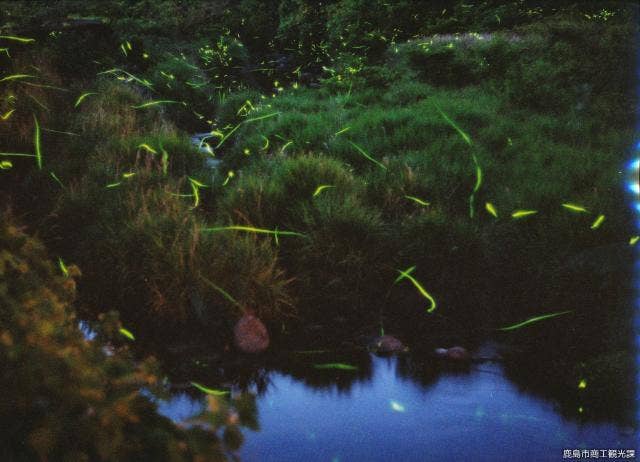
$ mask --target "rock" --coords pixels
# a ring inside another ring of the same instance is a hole
[[[446,359],[452,361],[460,362],[464,361],[468,361],[472,358],[469,353],[465,348],[459,346],[455,346],[448,349],[442,348],[438,348],[434,350],[434,354],[439,358]]]
[[[404,352],[408,351],[408,349],[401,341],[394,337],[389,335],[382,335],[384,336],[377,337],[369,344],[369,349],[375,353],[380,354],[388,354]]]
[[[459,346],[455,346],[448,349],[446,354],[446,358],[450,360],[457,361],[466,361],[470,360],[470,356],[468,351],[464,348]]]
[[[446,358],[447,353],[447,349],[443,348],[436,348],[434,351],[435,355],[440,358]]]
[[[259,353],[265,351],[269,345],[269,335],[265,326],[257,317],[250,313],[247,313],[237,322],[234,328],[234,343],[237,349],[245,353]]]

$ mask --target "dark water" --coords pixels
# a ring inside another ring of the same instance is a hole
[[[600,450],[619,449],[638,449],[637,430],[614,423],[591,423],[563,417],[554,403],[529,394],[506,378],[501,364],[496,362],[476,363],[466,370],[441,370],[424,373],[432,369],[412,358],[383,358],[372,356],[365,360],[358,371],[317,370],[308,374],[274,371],[265,373],[266,387],[256,396],[258,431],[244,429],[244,442],[237,454],[244,461],[324,461],[328,462],[365,461],[474,461],[563,460],[563,449]],[[160,404],[160,411],[177,422],[199,413],[204,405],[183,394]]]

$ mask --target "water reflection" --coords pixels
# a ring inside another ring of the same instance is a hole
[[[473,363],[466,368],[451,369],[433,359],[408,355],[397,358],[382,358],[362,353],[335,357],[311,358],[294,355],[282,366],[262,370],[267,385],[259,391],[255,387],[235,388],[228,400],[232,409],[238,409],[238,423],[243,429],[244,441],[238,452],[241,459],[247,461],[334,461],[365,460],[369,461],[480,460],[560,460],[564,449],[636,449],[637,436],[632,429],[611,423],[592,423],[563,416],[553,402],[531,394],[506,378],[502,364],[491,361]],[[206,407],[206,400],[180,394],[172,400],[161,404],[160,412],[176,420],[189,421]],[[328,360],[353,363],[358,370],[320,370],[313,368],[313,363]]]

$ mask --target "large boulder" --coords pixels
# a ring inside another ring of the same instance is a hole
[[[247,313],[241,317],[234,327],[234,343],[237,349],[245,353],[260,353],[266,350],[269,345],[269,335],[266,327],[256,316],[251,313]]]

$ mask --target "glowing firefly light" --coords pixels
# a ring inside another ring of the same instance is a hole
[[[269,146],[269,139],[266,137],[262,135],[261,136],[265,141],[265,143],[261,148],[262,151],[267,150]]]
[[[4,160],[5,161],[0,161],[0,170],[8,170],[12,168],[13,166],[12,162]]]
[[[0,35],[0,39],[15,41],[22,43],[31,43],[35,42],[35,39],[16,36],[14,36]]]
[[[518,329],[537,322],[555,317],[573,312],[570,310],[567,311],[557,312],[539,316],[534,317],[519,323],[505,327],[497,329],[503,331],[509,331]]]
[[[52,171],[51,170],[50,175],[63,189],[64,187],[64,185],[63,184],[56,174]]]
[[[38,169],[42,170],[42,161],[41,144],[40,127],[36,116],[33,115],[35,127],[34,134],[34,143],[36,159],[36,162],[38,166]]]
[[[314,368],[317,369],[332,369],[349,371],[353,371],[358,370],[358,367],[349,364],[341,363],[327,363],[325,364],[314,364]]]
[[[384,170],[387,170],[387,167],[375,159],[365,152],[363,148],[362,148],[358,145],[350,141],[348,142],[362,155],[369,160],[377,165]]]
[[[196,382],[190,382],[191,385],[200,391],[206,394],[214,396],[222,396],[226,395],[230,393],[229,391],[220,390],[209,388]]]
[[[58,265],[64,276],[68,278],[69,276],[69,272],[67,267],[62,258],[58,258]]]
[[[229,172],[228,170],[227,176],[223,183],[222,182],[222,186],[226,186],[230,180],[231,179],[235,176],[235,174],[231,169]]]
[[[488,202],[485,204],[485,208],[487,211],[489,213],[496,218],[498,218],[498,214],[496,209],[492,203]]]
[[[537,211],[533,210],[517,210],[512,213],[512,218],[517,219],[532,215],[538,213]]]
[[[584,207],[583,206],[570,203],[562,203],[561,206],[573,212],[580,213],[588,213],[588,210]]]
[[[132,341],[136,340],[132,332],[127,329],[123,327],[122,326],[119,330],[119,333],[128,339]]]
[[[587,387],[587,383],[585,379],[581,379],[578,385],[578,389],[585,389]]]
[[[34,76],[25,74],[14,74],[0,79],[0,83],[2,82],[14,80],[31,78],[35,78]]]
[[[428,202],[414,196],[405,195],[404,197],[422,206],[429,206],[430,204],[430,202]]]
[[[145,108],[159,105],[164,104],[183,104],[181,105],[186,106],[185,102],[176,101],[172,100],[155,100],[153,101],[149,101],[149,102],[134,106],[131,106],[132,108],[137,109],[141,109]]]
[[[157,151],[151,146],[145,143],[143,143],[137,146],[137,147],[145,150],[150,153],[155,154],[157,154]]]
[[[200,276],[201,280],[206,284],[211,287],[218,292],[227,300],[236,306],[240,308],[242,308],[239,302],[227,292],[225,290],[218,286],[208,279],[201,275]]]
[[[307,237],[304,234],[292,231],[272,230],[266,229],[247,226],[232,225],[230,226],[221,227],[205,228],[201,231],[208,232],[231,231],[239,231],[255,233],[260,234],[266,234],[282,236],[292,236]]]
[[[601,215],[603,214],[599,215],[593,223],[590,228],[592,229],[596,229],[599,228],[605,219],[605,215]]]
[[[313,197],[315,197],[319,195],[323,190],[331,188],[335,188],[335,186],[331,185],[321,185],[317,187],[313,194]]]
[[[410,273],[411,273],[415,270],[416,266],[413,266],[403,271],[397,270],[401,275],[396,279],[394,283],[396,283],[403,279],[409,279],[419,292],[424,297],[430,302],[430,306],[427,310],[428,313],[432,313],[436,308],[436,301],[424,288]]]
[[[0,119],[4,120],[3,121],[8,119],[12,114],[14,111],[15,113],[15,109],[12,109],[8,111],[4,114],[2,115],[0,115]]]
[[[95,95],[99,93],[93,92],[87,92],[82,94],[77,98],[77,99],[74,105],[76,108],[80,105],[85,98],[91,95]]]

